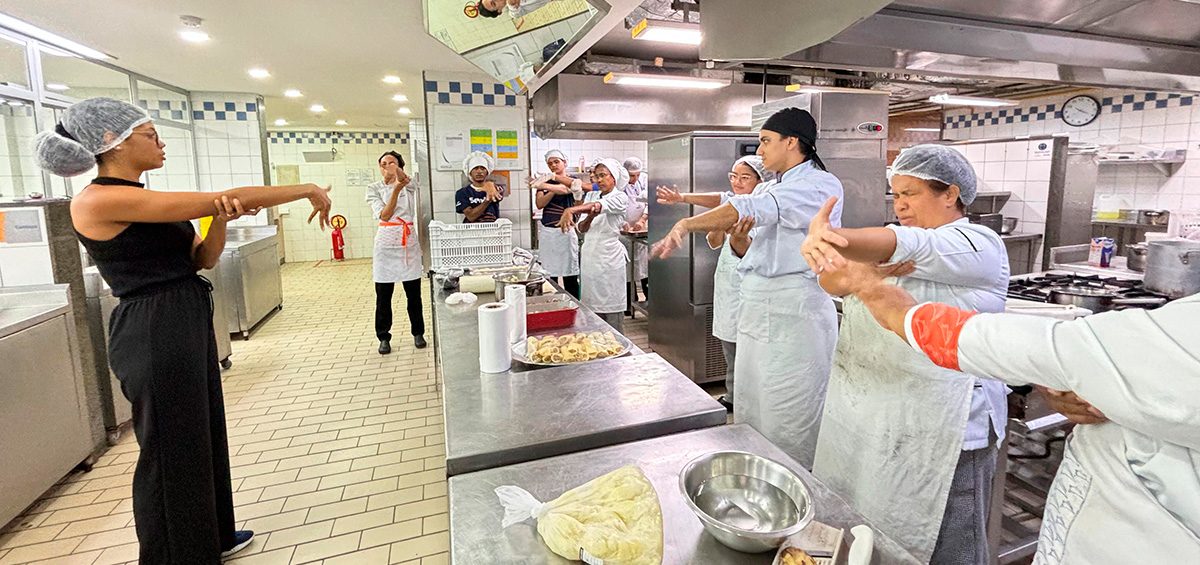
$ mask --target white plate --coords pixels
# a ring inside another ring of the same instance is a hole
[[[618,342],[622,347],[621,351],[615,355],[607,356],[585,361],[566,362],[562,363],[542,362],[537,362],[530,360],[526,357],[527,340],[514,344],[511,348],[512,356],[513,360],[518,361],[524,364],[538,366],[558,366],[573,365],[602,360],[615,358],[623,356],[629,353],[632,348],[632,343],[624,336],[612,330],[606,330],[613,334]],[[528,336],[533,337],[543,338],[551,335],[555,336],[572,334],[577,333],[593,333],[589,332],[562,331],[557,333],[549,333],[538,335]]]

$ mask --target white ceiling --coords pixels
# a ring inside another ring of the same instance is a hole
[[[399,92],[408,95],[412,116],[423,115],[421,71],[478,72],[472,65],[424,32],[421,0],[264,1],[206,0],[93,0],[0,0],[0,11],[117,57],[113,64],[189,90],[258,93],[264,95],[268,119],[286,118],[291,126],[334,128],[335,119],[346,119],[350,129],[407,129],[408,117],[400,115],[391,97]],[[213,39],[199,46],[178,38],[181,14],[204,18],[203,28]],[[264,81],[251,78],[245,73],[250,67],[266,67],[273,75]],[[303,90],[304,99],[287,99],[281,95],[288,87]],[[404,83],[398,86],[384,84],[381,80],[385,74],[396,74]],[[307,110],[312,103],[322,103],[329,111],[318,117]]]

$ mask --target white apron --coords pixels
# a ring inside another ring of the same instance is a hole
[[[391,222],[380,222],[375,238],[373,268],[373,282],[386,283],[404,282],[421,278],[423,274],[422,254],[414,224],[395,216]]]
[[[573,229],[565,234],[560,228],[539,223],[539,250],[538,259],[548,276],[555,277],[580,275],[580,252],[577,232]]]
[[[799,274],[768,278],[749,271],[744,275],[741,284],[742,307],[738,317],[737,353],[735,365],[734,421],[748,423],[786,453],[807,468],[812,468],[833,355],[837,340],[836,310],[830,296],[822,290],[815,279]]]
[[[736,342],[740,299],[739,295],[741,278],[736,269],[740,259],[733,252],[730,246],[730,238],[726,237],[720,253],[714,273],[713,314],[712,336],[727,342]]]
[[[817,445],[814,474],[875,525],[920,560],[928,563],[936,543],[956,465],[960,457],[975,377],[939,367],[877,324],[858,298],[845,297],[842,324]]]
[[[580,263],[581,285],[581,298],[583,304],[597,313],[611,313],[624,312],[626,307],[627,252],[625,246],[619,239],[619,230],[623,221],[622,214],[611,214],[602,212],[593,220],[589,230],[584,235]]]

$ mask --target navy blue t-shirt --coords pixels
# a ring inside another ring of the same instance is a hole
[[[575,200],[573,194],[554,194],[542,211],[541,223],[549,227],[555,227],[561,218],[564,211],[575,204]],[[570,187],[559,182],[555,181],[550,181],[561,186]]]
[[[474,221],[470,220],[465,217],[465,212],[468,207],[473,207],[477,206],[485,201],[487,197],[487,193],[475,189],[472,185],[467,185],[460,189],[456,193],[456,212],[464,215],[463,223],[486,223],[495,222],[500,216],[500,209],[499,202],[493,202],[488,205],[482,215]]]

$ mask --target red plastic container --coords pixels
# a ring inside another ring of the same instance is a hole
[[[527,332],[532,332],[544,330],[566,328],[574,325],[578,307],[570,298],[562,294],[553,294],[544,296],[529,297],[527,301],[527,311],[526,320]]]

